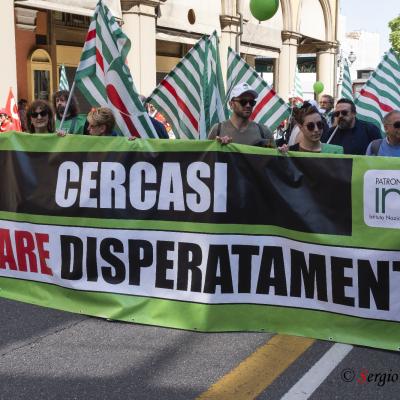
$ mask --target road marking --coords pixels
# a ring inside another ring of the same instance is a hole
[[[214,384],[197,398],[199,400],[242,400],[253,399],[263,391],[284,371],[316,341],[308,338],[282,335],[274,335],[267,343],[260,347],[252,354],[231,371]]]
[[[322,383],[339,363],[345,358],[348,353],[352,350],[353,346],[344,344],[337,343],[332,346],[322,357],[318,362],[314,364],[300,380],[280,399],[283,400],[307,400],[312,394]]]

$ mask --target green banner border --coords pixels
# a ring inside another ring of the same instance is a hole
[[[366,346],[396,351],[400,350],[400,325],[392,322],[366,319],[320,311],[263,305],[237,304],[212,305],[125,295],[74,290],[43,283],[7,278],[0,278],[0,295],[5,298],[64,311],[133,323],[204,332],[230,332],[245,331],[282,333],[325,340]]]

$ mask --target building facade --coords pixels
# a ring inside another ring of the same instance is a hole
[[[278,12],[270,20],[260,23],[251,16],[249,9],[250,0],[135,0],[103,0],[121,20],[125,32],[132,41],[132,48],[128,56],[128,61],[136,87],[145,95],[150,94],[157,84],[177,63],[180,59],[203,34],[211,34],[215,29],[220,37],[220,51],[223,74],[226,70],[228,46],[238,50],[248,62],[259,70],[268,74],[270,82],[281,96],[287,100],[294,88],[294,76],[297,63],[307,66],[299,68],[302,73],[313,73],[316,79],[324,83],[326,93],[336,94],[337,71],[335,67],[338,53],[337,26],[339,0],[281,0]],[[37,97],[48,98],[58,85],[59,65],[66,65],[68,79],[72,81],[79,59],[92,12],[95,6],[96,0],[5,0],[3,4],[3,22],[0,27],[0,42],[4,61],[2,66],[3,78],[0,82],[0,105],[4,102],[10,86],[18,97],[30,101]]]

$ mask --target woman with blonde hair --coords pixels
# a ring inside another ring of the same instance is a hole
[[[112,110],[106,107],[98,107],[100,108],[95,108],[90,111],[87,117],[88,124],[88,128],[87,128],[89,135],[96,136],[116,136],[115,132],[113,131],[115,124],[115,118],[113,114]]]
[[[27,121],[28,129],[30,133],[55,133],[55,128],[54,113],[51,105],[47,101],[41,100],[34,100],[30,105],[27,111]]]

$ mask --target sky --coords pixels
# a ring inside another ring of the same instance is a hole
[[[390,48],[389,36],[390,30],[388,26],[388,22],[400,14],[400,0],[340,0],[341,15],[346,16],[346,32],[357,30],[362,30],[370,32],[376,32],[380,34],[380,51],[382,54]]]

